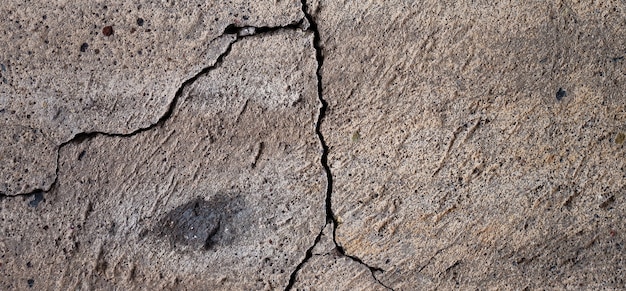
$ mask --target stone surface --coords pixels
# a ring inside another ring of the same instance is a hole
[[[163,125],[126,137],[98,135],[68,144],[61,149],[58,185],[53,190],[38,197],[8,197],[0,201],[0,289],[26,289],[31,281],[36,289],[180,289],[241,290],[284,289],[292,273],[325,225],[324,205],[326,194],[325,173],[320,163],[321,148],[315,129],[319,108],[316,87],[314,52],[311,33],[290,29],[251,36],[238,40],[219,65],[185,88],[170,118]]]
[[[343,256],[338,252],[332,239],[332,223],[327,225],[319,241],[313,250],[311,259],[298,272],[295,283],[291,290],[389,290],[377,282],[372,273],[367,267],[347,257]]]
[[[51,157],[56,157],[57,146],[81,132],[129,133],[156,123],[166,112],[176,92],[184,82],[212,64],[233,39],[232,35],[221,36],[227,26],[283,26],[300,21],[303,17],[300,1],[238,1],[225,2],[197,1],[55,1],[4,1],[0,11],[0,116],[0,134],[21,136],[13,143],[0,145],[12,154],[0,156],[0,164],[11,163],[12,158],[23,161],[17,169],[0,168],[0,193],[7,195],[24,194],[38,189],[47,190],[54,181],[53,174],[56,164],[50,162]],[[21,132],[13,133],[17,127]],[[38,137],[32,137],[34,131]]]
[[[626,172],[626,16],[626,2],[613,0],[592,3],[524,1],[263,1],[124,3],[6,2],[0,9],[0,207],[0,289],[195,290],[311,290],[586,289],[625,290]]]
[[[499,289],[604,289],[625,289],[626,165],[623,133],[626,129],[625,2],[605,0],[601,3],[478,1],[374,1],[341,3],[321,0],[315,13],[325,57],[322,69],[323,95],[330,105],[321,129],[330,149],[328,158],[333,178],[332,207],[338,223],[336,241],[350,254],[363,260],[366,264],[386,271],[376,277],[384,284],[396,290],[412,290],[489,287]]]

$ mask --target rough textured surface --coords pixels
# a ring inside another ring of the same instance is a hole
[[[50,162],[50,157],[55,157],[57,146],[82,132],[129,133],[155,123],[166,111],[182,83],[213,63],[232,40],[232,36],[220,37],[228,25],[243,26],[283,26],[299,21],[303,18],[300,1],[239,1],[219,3],[208,1],[95,1],[28,1],[5,1],[0,9],[0,105],[0,135],[24,136],[9,144],[1,143],[2,148],[10,147],[11,155],[0,155],[0,164],[8,164],[15,158],[31,162],[14,169],[1,166],[0,176],[0,193],[11,195],[27,193],[36,189],[47,190],[54,181],[53,174],[56,164]],[[44,159],[36,160],[42,148]],[[13,133],[18,126],[22,132]],[[38,137],[29,138],[34,131]],[[37,151],[28,150],[34,147]]]
[[[0,8],[0,214],[0,289],[289,290],[376,290],[492,289],[505,290],[563,289],[626,290],[625,250],[626,208],[626,13],[626,2],[524,1],[301,1],[232,2],[86,3],[8,2]]]
[[[316,66],[311,33],[292,30],[279,30],[272,33],[243,38],[234,44],[222,63],[185,89],[175,108],[172,117],[161,126],[127,137],[99,135],[69,144],[61,149],[58,186],[35,203],[19,198],[1,200],[0,289],[26,288],[32,279],[37,288],[86,289],[151,289],[172,288],[237,290],[284,289],[290,276],[325,224],[324,204],[326,191],[325,174],[319,162],[320,146],[314,128],[318,112],[315,73]]]
[[[315,248],[313,250],[311,259],[307,263],[298,273],[294,284],[292,290],[389,290],[377,282],[368,268],[341,254],[336,248],[332,238],[333,224],[328,224]]]
[[[626,165],[623,133],[626,129],[626,68],[624,63],[626,30],[624,1],[605,1],[600,4],[573,3],[462,1],[457,2],[425,1],[351,2],[343,6],[331,1],[322,1],[315,15],[324,49],[323,95],[330,105],[321,130],[330,148],[328,160],[334,179],[332,205],[338,224],[336,240],[348,254],[358,257],[371,266],[385,270],[377,279],[396,290],[410,290],[488,287],[500,289],[587,288],[625,289]]]

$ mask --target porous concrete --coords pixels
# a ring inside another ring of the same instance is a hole
[[[176,93],[184,82],[212,64],[233,39],[232,35],[223,35],[228,26],[243,27],[247,26],[270,27],[285,26],[299,21],[304,18],[299,1],[231,1],[227,2],[187,1],[38,1],[4,1],[0,10],[0,144],[0,193],[7,195],[23,194],[39,190],[48,190],[54,182],[58,147],[76,135],[87,132],[98,132],[126,134],[151,126],[165,115]]]
[[[626,152],[623,135],[626,130],[626,46],[626,4],[622,1],[585,2],[435,1],[335,2],[321,0],[315,16],[324,50],[323,95],[329,106],[321,129],[329,148],[328,162],[333,176],[332,209],[337,221],[336,241],[348,254],[359,258],[368,265],[385,271],[375,276],[394,290],[465,289],[625,289],[626,185]]]
[[[625,290],[626,172],[626,2],[615,0],[598,2],[388,1],[291,1],[179,2],[8,2],[0,8],[0,203],[0,289],[32,290],[83,289],[110,290],[443,290],[456,289],[541,290],[548,289]]]

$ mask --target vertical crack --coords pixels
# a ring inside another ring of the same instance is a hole
[[[324,62],[323,50],[321,44],[321,36],[316,22],[309,10],[306,0],[301,0],[301,9],[309,25],[307,30],[312,32],[314,37],[313,42],[317,64],[316,74],[317,82],[317,92],[319,101],[321,105],[317,122],[315,127],[315,131],[320,141],[323,150],[320,161],[326,174],[327,182],[325,204],[326,220],[326,224],[333,223],[332,235],[332,239],[337,251],[342,255],[368,268],[374,280],[387,289],[394,290],[385,285],[376,278],[375,272],[385,272],[380,268],[370,266],[363,262],[360,258],[346,254],[342,246],[337,243],[336,238],[336,232],[338,225],[337,221],[332,209],[333,178],[328,161],[329,148],[321,131],[321,125],[324,120],[328,106],[327,102],[323,96],[323,86],[321,70]],[[297,274],[308,260],[312,257],[312,250],[319,241],[323,231],[318,234],[313,245],[307,251],[304,258],[292,273],[288,284],[285,290],[291,290],[297,278]]]

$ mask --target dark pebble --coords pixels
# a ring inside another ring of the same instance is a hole
[[[107,26],[103,28],[102,32],[105,36],[109,36],[113,35],[114,32],[112,26]]]
[[[144,23],[144,19],[142,18],[137,18],[137,25],[139,26],[143,26]]]
[[[87,43],[83,43],[80,47],[80,51],[82,52],[86,52],[87,48],[88,50],[89,45]]]
[[[556,98],[558,101],[563,100],[561,99],[567,96],[567,95],[566,91],[561,88],[559,88],[556,94]]]

